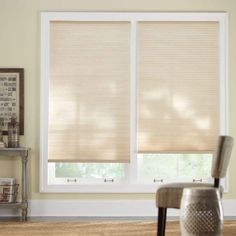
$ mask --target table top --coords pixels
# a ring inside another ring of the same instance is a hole
[[[24,147],[21,147],[17,148],[0,148],[0,155],[13,156],[27,156],[28,154],[28,150],[29,152],[30,148]]]
[[[23,151],[30,150],[30,148],[24,147],[20,147],[18,148],[0,148],[0,151]]]

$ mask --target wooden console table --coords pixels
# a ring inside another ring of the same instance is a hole
[[[22,177],[21,186],[21,201],[13,203],[0,203],[0,208],[3,207],[14,207],[19,208],[21,209],[22,221],[26,221],[27,219],[28,206],[27,189],[28,182],[27,179],[27,168],[28,154],[30,149],[28,148],[23,147],[19,148],[1,148],[0,151],[0,157],[6,156],[11,157],[17,156],[21,158],[22,162],[22,174],[21,179]]]

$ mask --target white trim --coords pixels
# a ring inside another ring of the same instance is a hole
[[[219,63],[220,69],[219,67],[220,81],[220,87],[219,85],[220,93],[220,134],[224,135],[229,133],[228,132],[228,125],[227,127],[228,121],[228,96],[227,98],[228,90],[228,70],[227,66],[228,48],[228,23],[227,18],[228,20],[228,15],[226,12],[222,18],[220,22],[219,20],[219,42],[220,46],[219,59]]]
[[[92,184],[74,184],[70,183],[72,184],[56,185],[57,184],[51,185],[45,185],[43,189],[40,191],[43,193],[155,193],[159,185],[153,183],[152,185],[150,184],[127,184],[112,183]]]
[[[187,12],[189,13],[183,12],[42,12],[41,14],[42,18],[44,18],[48,21],[54,21],[58,20],[69,21],[75,20],[73,21],[134,21],[150,21],[154,20],[159,21],[220,21],[224,18],[225,12]]]
[[[46,216],[63,217],[69,216],[86,217],[150,217],[157,217],[157,209],[155,205],[155,200],[139,200],[135,199],[123,200],[74,200],[76,199],[69,200],[65,200],[51,199],[49,200],[31,200],[29,203],[29,216],[48,217]],[[231,199],[229,200],[223,200],[224,216],[236,216],[236,199]],[[0,216],[12,216],[17,212],[10,209],[2,209],[0,212]],[[173,209],[168,209],[167,217],[175,216],[179,216],[180,211]]]
[[[35,200],[30,202],[30,211],[29,215],[36,216],[147,216],[156,214],[156,210],[155,205],[153,200],[42,200],[44,201],[39,200]]]
[[[120,183],[110,183],[108,182],[104,184],[104,183],[89,184],[89,182],[86,183],[82,183],[78,184],[79,183],[61,184],[49,184],[44,186],[42,193],[150,193],[154,194],[159,187],[163,184],[167,184],[171,182],[158,183],[160,182],[158,182],[150,184],[132,184],[126,183],[128,184]],[[225,193],[229,191],[227,182],[225,178],[221,180],[221,184],[223,188]],[[213,186],[213,178],[212,181],[205,181],[202,183],[211,183]],[[187,181],[182,181],[178,180],[178,182],[185,182]]]
[[[201,13],[192,12],[186,13],[175,13],[171,12],[167,13],[139,13],[121,12],[117,13],[113,12],[98,12],[43,12],[41,15],[41,68],[40,117],[40,192],[78,192],[99,193],[103,192],[116,193],[124,192],[125,193],[147,193],[156,191],[157,185],[141,185],[137,184],[137,174],[131,171],[130,175],[131,179],[131,184],[124,185],[120,184],[92,185],[48,185],[48,168],[46,159],[48,152],[47,144],[48,138],[48,106],[49,90],[48,86],[49,64],[49,25],[51,20],[72,21],[127,21],[131,22],[131,47],[130,52],[136,52],[136,42],[135,38],[136,32],[136,23],[139,21],[218,21],[220,25],[219,41],[220,41],[220,70],[220,101],[221,99],[220,108],[220,130],[221,134],[227,133],[227,129],[226,125],[227,121],[227,101],[226,97],[227,91],[227,85],[225,79],[227,75],[226,61],[227,53],[225,46],[227,43],[227,14],[222,12],[218,13],[207,12]],[[137,169],[137,159],[135,158],[137,151],[137,133],[136,135],[137,126],[136,121],[131,121],[131,159],[132,169]],[[131,94],[135,95],[137,84],[134,80],[136,73],[135,67],[136,65],[136,60],[131,54]],[[136,96],[130,101],[132,112],[137,110],[137,106]],[[131,115],[131,119],[133,119],[135,115]]]
[[[42,17],[41,20],[41,71],[40,94],[40,189],[44,190],[44,186],[46,186],[48,181],[48,174],[47,161],[45,157],[48,153],[48,109],[49,103],[48,105],[49,97],[49,80],[48,78],[50,65],[49,67],[49,22],[47,18],[48,17]]]
[[[137,157],[137,78],[136,80],[137,74],[137,70],[136,72],[137,64],[137,26],[136,21],[131,21],[131,27],[130,48],[130,57],[131,63],[130,68],[131,72],[130,85],[131,86],[130,91],[130,100],[131,98],[130,105],[130,155],[131,159],[130,160],[130,166],[129,170],[130,178],[130,182],[135,184],[137,181],[138,162]]]

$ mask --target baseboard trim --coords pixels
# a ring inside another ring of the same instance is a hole
[[[154,200],[136,200],[132,199],[126,200],[75,200],[77,199],[69,200],[57,200],[50,199],[46,200],[33,200],[29,201],[29,210],[28,215],[31,217],[134,217],[157,217],[157,211]],[[232,199],[228,200],[223,200],[223,205],[224,213],[225,217],[232,218],[236,217],[236,199]],[[3,208],[0,212],[0,217],[4,217],[13,216],[21,213],[15,209],[7,209]],[[179,216],[179,210],[169,209],[168,212],[168,217],[173,219]]]

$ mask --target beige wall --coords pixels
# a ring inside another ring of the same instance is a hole
[[[233,104],[236,99],[236,6],[236,0],[0,0],[0,67],[21,67],[25,68],[25,135],[21,139],[22,145],[33,148],[32,149],[29,165],[30,169],[30,198],[35,199],[58,198],[102,199],[117,198],[153,198],[154,194],[39,194],[39,107],[40,63],[40,11],[148,11],[192,11],[196,12],[201,11],[225,11],[229,13],[229,54],[228,58],[229,72],[229,133],[236,138],[236,106]],[[15,157],[13,162],[8,161],[5,157],[0,159],[0,175],[5,177],[14,175],[20,179],[20,163]],[[233,152],[229,176],[229,181],[230,189],[229,193],[225,194],[225,198],[236,199],[236,162],[235,158],[236,152],[236,147]]]

